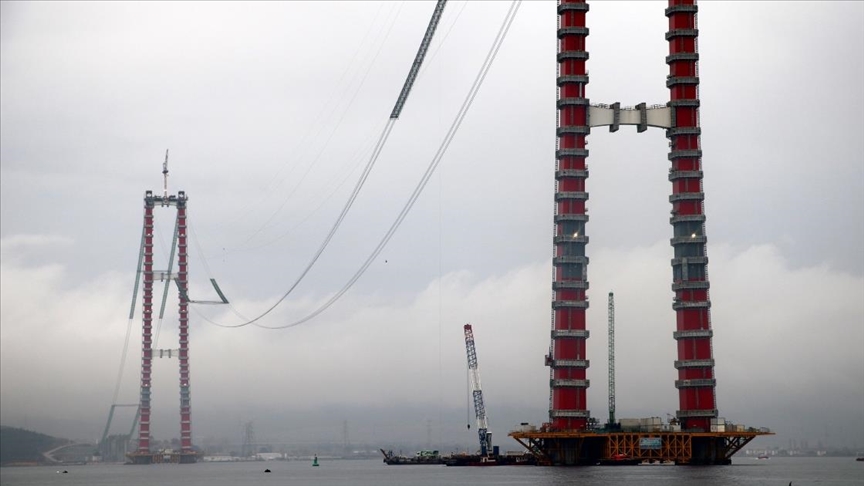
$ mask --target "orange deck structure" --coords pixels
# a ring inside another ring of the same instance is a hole
[[[640,432],[544,431],[515,431],[508,434],[537,457],[538,465],[565,466],[607,464],[625,460],[634,461],[664,462],[671,461],[678,465],[723,465],[731,463],[731,457],[757,436],[774,434],[770,431],[753,429],[731,432]]]

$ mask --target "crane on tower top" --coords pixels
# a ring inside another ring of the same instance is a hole
[[[469,373],[471,382],[473,399],[479,439],[481,456],[487,456],[491,451],[491,433],[488,432],[488,427],[481,385],[476,351],[472,328],[471,324],[465,324],[464,329]]]
[[[168,199],[167,181],[168,179],[168,161],[169,151],[170,150],[166,149],[165,160],[164,159],[162,174],[163,172],[163,198]]]

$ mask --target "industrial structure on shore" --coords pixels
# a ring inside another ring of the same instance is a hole
[[[727,431],[723,420],[719,418],[716,402],[705,228],[700,145],[697,6],[694,0],[670,0],[665,12],[670,24],[665,38],[669,43],[667,86],[671,92],[668,103],[650,106],[640,102],[635,108],[621,108],[620,104],[591,104],[586,92],[588,80],[586,39],[589,33],[585,19],[590,7],[585,0],[561,0],[558,5],[558,103],[556,166],[553,308],[550,352],[544,361],[551,368],[549,421],[538,429],[527,427],[509,434],[546,464],[561,465],[593,464],[612,459],[673,461],[679,464],[729,464],[731,456],[757,435],[769,432],[735,426],[735,431]],[[676,413],[678,430],[621,430],[612,422],[600,431],[590,425],[586,394],[588,388],[586,342],[589,336],[586,323],[588,281],[586,183],[588,176],[586,138],[593,127],[608,126],[613,133],[622,125],[635,125],[640,133],[651,127],[664,128],[670,144],[671,218],[673,233],[672,284],[678,354],[675,364],[680,408]]]

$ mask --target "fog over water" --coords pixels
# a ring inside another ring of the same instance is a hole
[[[320,316],[292,329],[222,328],[267,310],[286,292],[318,248],[348,197],[386,121],[420,41],[435,2],[93,3],[1,2],[0,19],[0,423],[81,440],[98,441],[107,416],[122,353],[138,255],[144,190],[161,191],[163,154],[170,148],[168,191],[185,190],[189,198],[191,296],[195,299],[216,299],[208,279],[216,278],[232,306],[196,306],[190,316],[193,441],[240,437],[240,423],[252,420],[260,441],[342,441],[344,421],[355,443],[426,442],[473,445],[462,326],[470,321],[474,329],[490,426],[497,443],[516,449],[506,433],[518,423],[547,421],[549,375],[542,358],[549,348],[555,147],[556,2],[525,2],[452,145],[399,231],[352,289]],[[755,446],[805,440],[841,447],[864,447],[864,101],[864,2],[703,2],[699,4],[701,121],[718,408],[727,420],[777,430]],[[607,416],[606,294],[615,291],[618,417],[662,416],[678,409],[670,259],[668,141],[659,129],[640,134],[627,126],[616,134],[597,128],[590,136],[589,214],[589,409],[601,422]],[[302,284],[259,324],[273,327],[297,321],[325,302],[347,282],[389,228],[437,150],[500,26],[510,2],[449,2],[423,69],[386,147],[339,232]],[[593,2],[587,19],[591,102],[662,103],[668,100],[664,2]],[[179,435],[176,361],[160,360],[154,371],[154,436],[165,440]],[[140,308],[133,322],[119,403],[138,400]],[[156,268],[166,267],[174,210],[157,208]],[[177,348],[176,292],[172,292],[156,348]],[[122,432],[132,418],[122,411],[112,432]]]

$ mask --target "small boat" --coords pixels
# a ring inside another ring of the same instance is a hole
[[[770,456],[769,456],[765,454],[760,454],[762,455],[758,455],[757,458],[759,460],[765,460],[770,459]]]
[[[666,466],[675,465],[675,462],[670,460],[644,460],[637,465],[644,466]]]
[[[618,453],[620,454],[615,454],[608,458],[602,459],[596,465],[638,465],[641,461],[637,459],[631,457],[626,454],[622,454]]]
[[[858,457],[857,456],[856,461],[863,462],[864,462],[864,456],[860,457]]]

